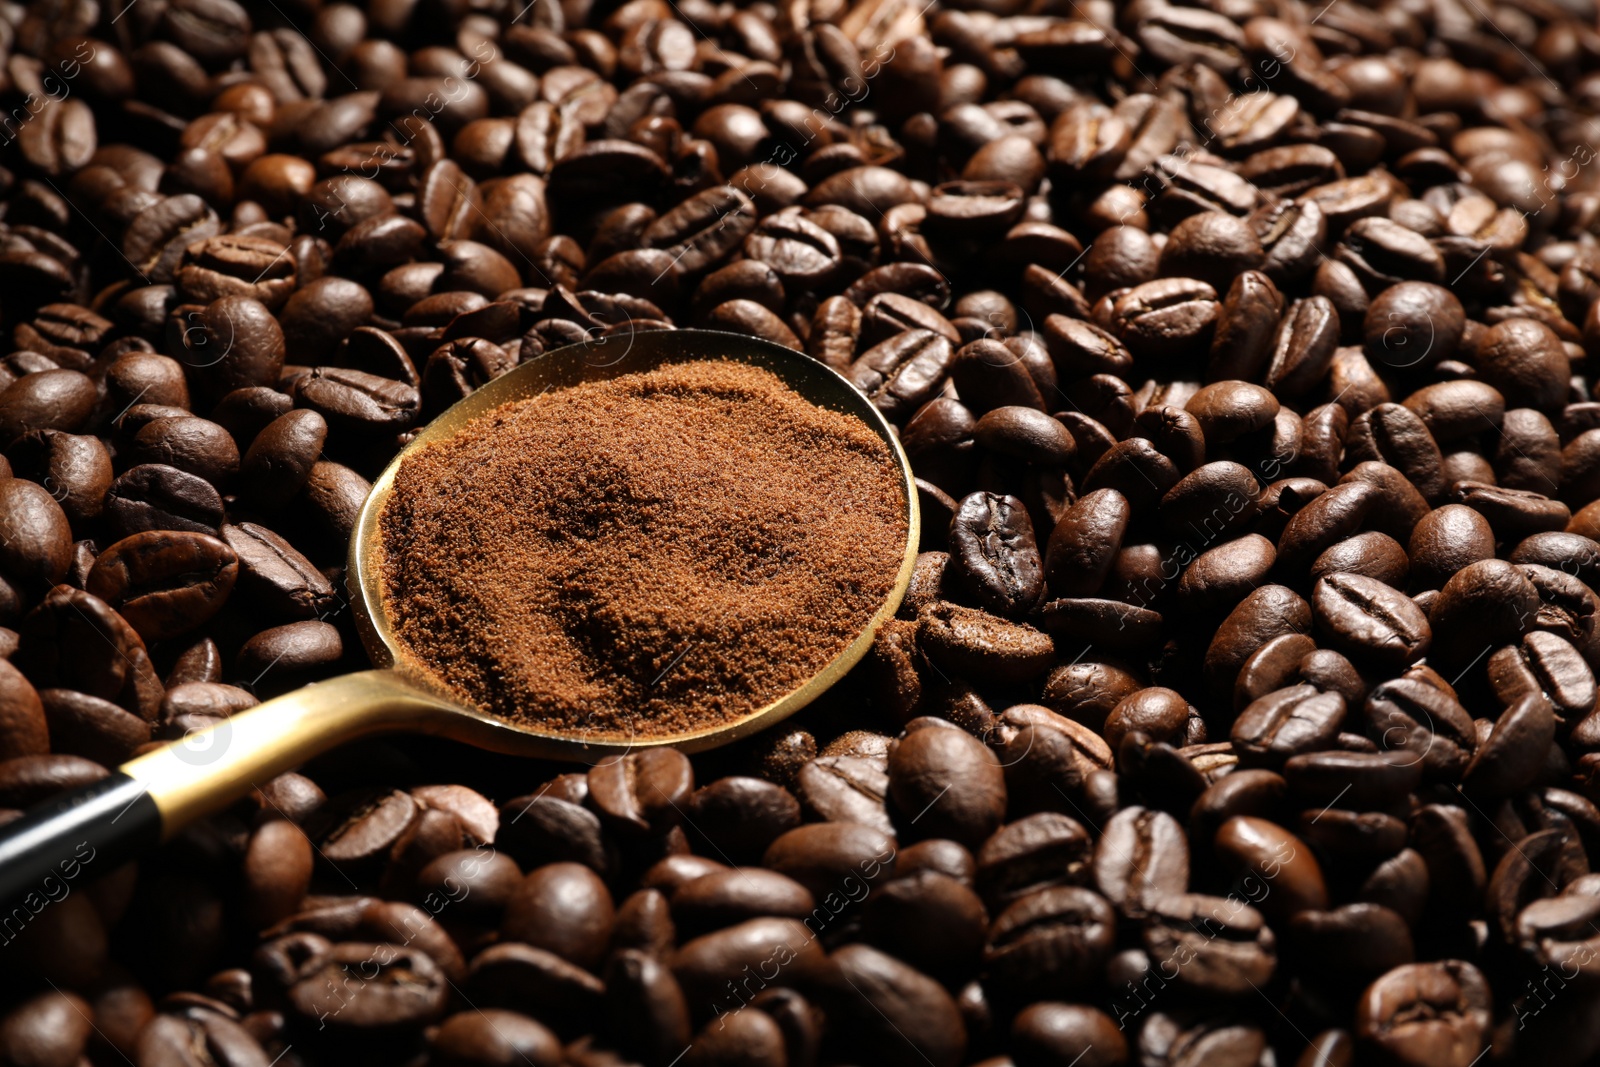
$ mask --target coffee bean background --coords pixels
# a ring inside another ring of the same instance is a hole
[[[1600,300],[1600,12],[1591,0],[1084,0],[533,0],[0,0],[0,754],[0,806],[6,816],[292,687],[364,665],[344,590],[345,545],[371,480],[421,425],[482,384],[550,348],[600,338],[620,360],[639,332],[696,326],[739,332],[802,350],[848,377],[895,423],[918,476],[925,537],[910,593],[862,666],[817,704],[772,732],[714,753],[639,752],[592,768],[546,765],[406,738],[356,744],[279,778],[135,864],[105,871],[88,850],[0,918],[0,1064],[834,1067],[1590,1064],[1600,1048],[1600,632]]]

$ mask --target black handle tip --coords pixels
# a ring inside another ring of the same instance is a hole
[[[49,903],[62,898],[73,887],[108,872],[161,839],[161,812],[144,784],[119,771],[107,778],[54,798],[0,828],[0,910],[0,937],[5,935],[7,917],[14,917],[19,907],[34,915]]]

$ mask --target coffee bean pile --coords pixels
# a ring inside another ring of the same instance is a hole
[[[7,0],[0,4],[0,312],[9,346],[0,366],[0,807],[16,811],[272,695],[362,664],[342,586],[345,543],[369,482],[420,425],[518,362],[574,341],[705,326],[798,347],[850,377],[897,426],[920,479],[926,549],[903,609],[853,675],[783,728],[714,754],[644,751],[577,771],[402,740],[364,743],[279,778],[135,864],[103,871],[90,849],[0,920],[0,1059],[9,1064],[370,1064],[772,1067],[1584,1064],[1600,1052],[1599,714],[1600,414],[1587,361],[1600,345],[1600,33],[1594,0],[1133,0],[757,0],[369,0]]]

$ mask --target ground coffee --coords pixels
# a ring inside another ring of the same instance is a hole
[[[642,736],[709,727],[738,718],[781,696],[844,650],[894,583],[906,533],[896,466],[886,445],[860,422],[806,402],[770,372],[737,363],[697,361],[587,384],[502,406],[469,425],[465,431],[404,461],[381,519],[388,604],[400,637],[428,667],[468,701],[498,716],[559,729]]]

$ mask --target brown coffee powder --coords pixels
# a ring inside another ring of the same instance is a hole
[[[698,361],[583,385],[502,406],[403,462],[381,519],[386,599],[399,638],[455,692],[495,716],[563,730],[638,737],[710,727],[741,717],[784,694],[842,652],[880,604],[895,580],[907,533],[897,470],[887,445],[855,419],[811,405],[769,372],[734,362]]]

